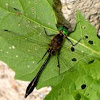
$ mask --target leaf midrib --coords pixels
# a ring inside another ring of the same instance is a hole
[[[96,54],[100,56],[100,52],[98,52],[95,50],[89,47],[82,43],[77,43],[84,47]],[[78,41],[69,37],[69,39],[70,39],[75,42],[76,42]]]

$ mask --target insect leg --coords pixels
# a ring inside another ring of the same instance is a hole
[[[75,26],[74,28],[75,29],[69,32],[69,33],[73,33],[76,29],[78,24],[79,24],[80,21],[78,21]]]
[[[60,62],[59,61],[60,51],[58,51],[57,56],[57,61],[58,65],[57,66],[59,69],[59,76],[60,74]]]
[[[76,46],[82,39],[83,38],[79,39],[74,45],[73,43],[67,36],[66,39],[70,42],[72,46]]]
[[[42,59],[43,61],[43,59],[46,55],[48,53],[48,49],[43,56],[39,61],[38,64]]]
[[[50,37],[56,35],[54,34],[47,34],[47,32],[45,28],[44,27],[44,31],[47,37],[48,35]]]

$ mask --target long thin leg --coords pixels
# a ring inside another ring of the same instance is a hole
[[[47,34],[47,32],[45,28],[44,27],[44,31],[47,37],[48,35],[50,37],[56,35],[54,34]]]
[[[60,64],[59,59],[60,51],[58,51],[57,56],[57,61],[58,65],[57,66],[59,69],[59,76],[60,74]]]
[[[39,61],[38,64],[42,59],[43,61],[43,59],[46,55],[48,53],[48,49],[43,56]]]
[[[72,33],[76,30],[77,26],[77,24],[81,21],[77,22],[74,28],[75,29],[69,32],[70,33]]]
[[[13,10],[20,11],[20,10],[16,8],[12,8],[15,9]]]
[[[29,84],[26,90],[25,97],[26,98],[34,89],[36,87],[40,76],[43,71],[43,70],[50,59],[51,55],[50,53],[41,67],[37,74],[34,78]]]
[[[67,36],[66,39],[70,42],[72,46],[76,46],[82,39],[83,38],[79,39],[74,45],[73,43]]]

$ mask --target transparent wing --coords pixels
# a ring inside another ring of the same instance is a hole
[[[62,48],[61,51],[60,55],[60,59],[61,69],[62,73],[70,69],[74,69],[74,65],[81,61],[85,63],[86,64],[87,63],[88,64],[95,60],[95,59],[99,59],[98,58],[94,56],[92,52],[89,51],[88,53],[88,49],[83,47],[80,46],[82,45],[78,44],[74,47],[75,51],[72,51],[71,48],[72,47],[68,41],[66,41],[66,42]],[[79,49],[82,48],[83,48],[84,49]]]

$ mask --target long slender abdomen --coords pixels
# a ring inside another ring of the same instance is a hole
[[[31,81],[26,90],[25,97],[25,98],[33,91],[37,84],[39,79],[40,75],[48,62],[50,60],[51,54],[49,54],[45,61],[38,72],[34,79]]]

